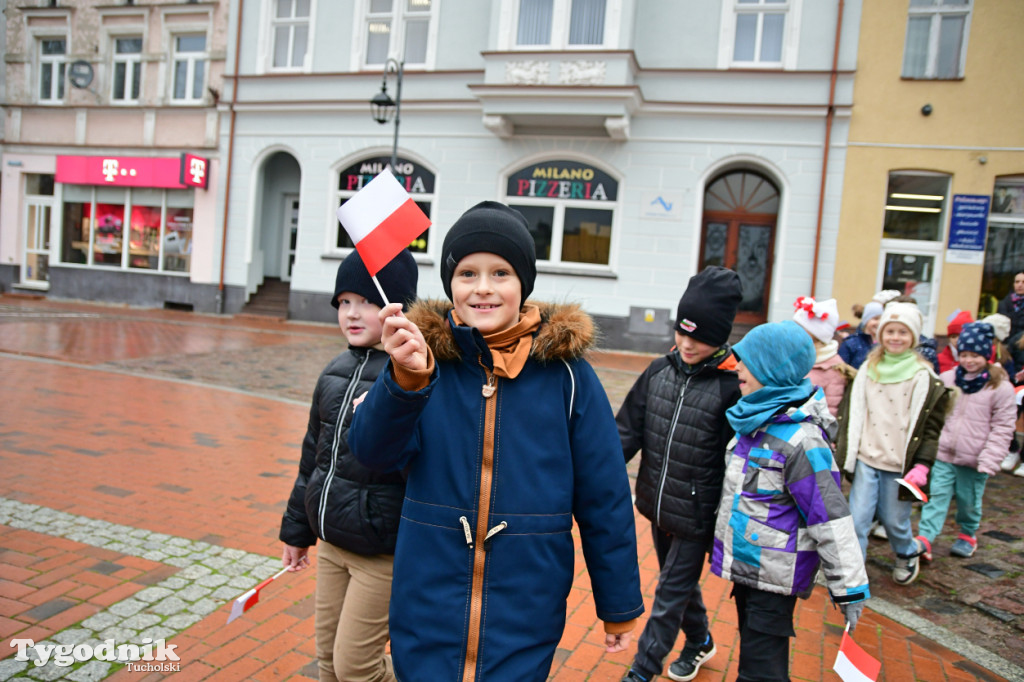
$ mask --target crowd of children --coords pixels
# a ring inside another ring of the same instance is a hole
[[[309,548],[317,543],[316,641],[321,680],[546,679],[565,625],[566,603],[574,576],[573,526],[577,527],[608,652],[628,650],[642,604],[627,461],[641,455],[634,496],[637,511],[649,520],[660,571],[653,602],[624,682],[648,682],[664,672],[672,681],[690,681],[716,652],[700,587],[704,565],[731,583],[739,623],[739,679],[786,679],[796,599],[809,596],[819,575],[852,631],[870,594],[865,562],[869,530],[877,516],[895,556],[894,582],[907,586],[930,559],[954,497],[959,536],[949,553],[965,558],[975,553],[986,479],[1006,468],[1008,446],[1021,431],[1012,380],[1024,375],[1001,367],[1016,352],[1024,368],[1024,332],[1001,357],[996,339],[1009,334],[1009,317],[978,322],[962,312],[948,324],[949,346],[939,355],[922,337],[923,316],[913,301],[887,290],[862,307],[858,329],[844,339],[836,301],[800,297],[792,320],[755,326],[732,348],[728,342],[743,290],[737,272],[712,265],[691,278],[675,313],[673,350],[652,362],[634,383],[616,415],[585,355],[597,340],[592,320],[576,305],[528,302],[537,273],[534,243],[522,214],[498,202],[483,202],[465,212],[443,238],[440,272],[447,301],[415,301],[417,265],[405,251],[372,280],[356,252],[340,263],[333,301],[348,348],[324,368],[314,392],[299,470],[281,525],[284,564],[297,572],[309,566]],[[916,534],[912,526],[912,501],[928,495]],[[664,669],[681,631],[685,637],[681,655]]]

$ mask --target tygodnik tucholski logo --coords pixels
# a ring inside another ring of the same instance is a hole
[[[53,665],[60,667],[70,666],[77,662],[83,662],[91,660],[125,663],[129,671],[158,672],[180,672],[179,656],[173,651],[178,645],[167,645],[163,639],[142,638],[142,645],[130,644],[118,644],[112,639],[107,639],[95,646],[88,644],[36,644],[32,639],[12,639],[9,646],[18,648],[14,660],[25,662],[32,660],[37,667],[42,667],[52,660]],[[29,654],[30,650],[36,654],[34,658]]]

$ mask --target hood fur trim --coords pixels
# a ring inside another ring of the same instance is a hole
[[[526,302],[539,308],[542,323],[535,337],[530,353],[531,358],[543,363],[559,360],[571,360],[580,358],[597,344],[597,332],[590,316],[582,310],[578,304],[556,304],[530,300]],[[440,299],[418,300],[406,314],[419,328],[438,361],[458,361],[463,357],[448,323],[447,314],[454,307],[450,301]]]

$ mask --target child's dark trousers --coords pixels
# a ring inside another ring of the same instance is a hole
[[[771,593],[734,583],[731,594],[736,604],[740,637],[740,656],[737,682],[770,681],[789,681],[789,638],[794,636],[793,617],[797,596]]]

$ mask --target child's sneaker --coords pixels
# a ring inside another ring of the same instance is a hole
[[[903,558],[897,557],[892,574],[893,581],[902,586],[911,584],[917,578],[919,571],[919,564],[918,557]]]
[[[1018,452],[1010,451],[1004,458],[1000,466],[1003,472],[1011,472],[1019,466],[1021,462],[1020,453]]]
[[[693,645],[687,642],[683,649],[679,658],[668,667],[667,676],[677,682],[686,682],[695,678],[701,665],[715,655],[716,648],[709,632],[706,641],[702,644]]]
[[[638,673],[631,668],[621,680],[620,682],[649,682],[649,678],[643,676]]]
[[[1013,475],[1019,477],[1024,477],[1024,464],[1020,464],[1013,472]]]
[[[961,533],[950,549],[950,555],[965,558],[971,558],[976,550],[977,544],[977,540],[971,536]]]
[[[919,556],[930,563],[933,559],[931,542],[923,536],[919,535],[915,538],[917,542],[919,550]]]
[[[875,522],[872,527],[869,534],[873,537],[884,540],[888,539],[887,532],[885,526],[879,522]]]

